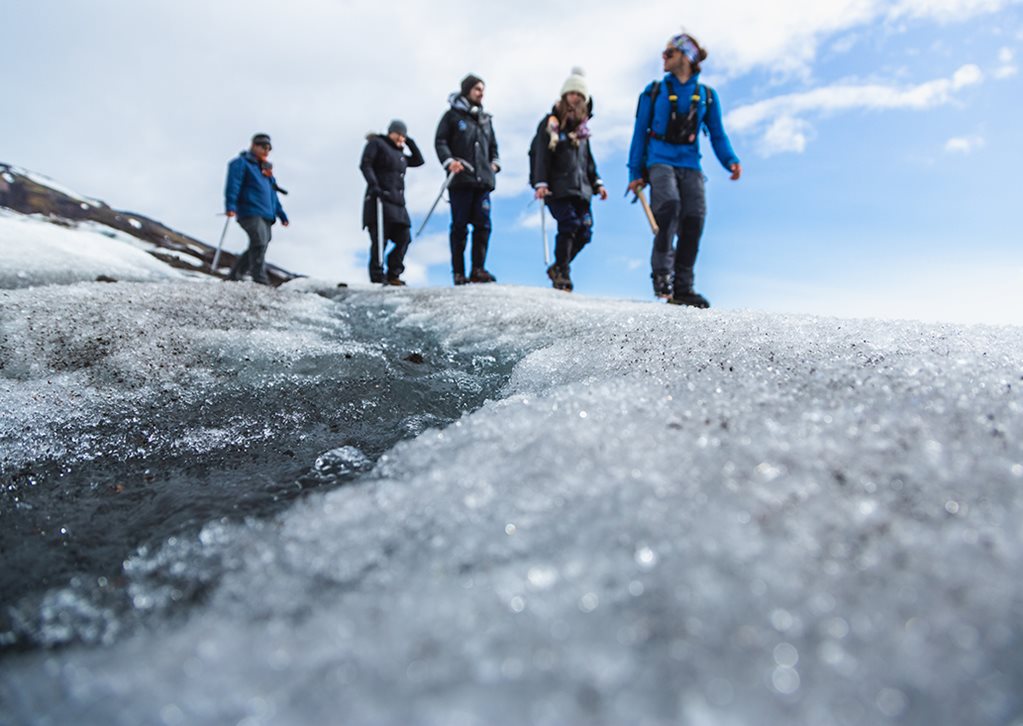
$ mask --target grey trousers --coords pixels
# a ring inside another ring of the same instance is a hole
[[[237,219],[239,224],[249,237],[249,247],[236,261],[231,270],[229,277],[235,280],[240,279],[245,272],[249,272],[254,282],[265,284],[269,282],[265,269],[265,259],[267,247],[272,235],[272,222],[259,217],[246,217]]]
[[[659,230],[654,240],[650,266],[654,275],[674,275],[677,268],[691,271],[695,263],[706,212],[704,177],[700,170],[688,168],[678,168],[659,164],[650,167],[651,205]]]

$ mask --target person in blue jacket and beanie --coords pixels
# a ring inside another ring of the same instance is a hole
[[[706,213],[704,178],[700,161],[699,131],[705,129],[716,157],[731,174],[731,180],[738,180],[743,170],[723,127],[720,101],[715,90],[699,83],[701,64],[708,54],[692,36],[682,33],[671,38],[662,54],[665,77],[648,85],[640,96],[629,157],[629,190],[638,193],[648,182],[651,187],[651,207],[659,229],[654,240],[651,262],[654,294],[672,303],[703,308],[709,307],[708,300],[694,291],[694,270]]]
[[[242,152],[229,163],[225,191],[225,210],[228,217],[235,218],[249,237],[249,247],[237,260],[230,272],[229,279],[239,280],[246,271],[250,272],[253,282],[264,285],[270,284],[265,268],[266,249],[271,238],[271,227],[278,218],[286,228],[290,223],[283,209],[278,196],[279,189],[268,158],[272,147],[270,136],[259,133],[253,136],[250,149]]]

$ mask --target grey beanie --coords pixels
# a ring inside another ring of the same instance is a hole
[[[396,119],[391,121],[390,125],[388,126],[387,133],[396,133],[407,137],[407,125],[401,120]]]
[[[460,91],[462,96],[467,97],[472,88],[484,81],[480,78],[470,73],[461,82]]]

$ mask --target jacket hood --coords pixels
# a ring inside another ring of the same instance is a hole
[[[449,95],[448,100],[452,109],[474,116],[483,116],[488,115],[483,112],[482,106],[473,106],[470,101],[458,92]]]

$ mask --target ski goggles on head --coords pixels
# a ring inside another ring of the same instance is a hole
[[[699,58],[699,49],[695,42],[686,34],[679,34],[671,38],[669,42],[669,46],[677,50],[687,57],[692,64],[697,63]]]

